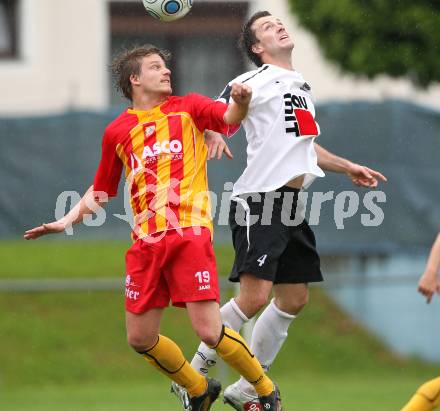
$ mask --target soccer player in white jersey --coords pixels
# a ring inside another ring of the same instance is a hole
[[[259,69],[241,75],[230,83],[239,81],[252,86],[253,94],[247,117],[242,122],[247,138],[247,167],[234,185],[231,204],[230,223],[235,251],[235,261],[229,280],[240,283],[240,293],[221,308],[223,324],[237,331],[267,303],[273,290],[274,298],[261,314],[255,324],[250,344],[253,351],[266,370],[270,367],[286,338],[289,326],[308,302],[308,283],[322,281],[319,256],[316,250],[314,234],[305,220],[298,224],[291,224],[294,220],[299,189],[310,184],[314,178],[324,176],[323,170],[344,173],[357,185],[372,188],[377,186],[378,180],[387,181],[380,173],[332,154],[315,143],[315,139],[321,132],[314,118],[315,114],[311,89],[300,73],[294,70],[292,63],[292,52],[294,44],[281,21],[267,12],[258,12],[244,25],[241,36],[241,45],[251,60]],[[224,400],[237,410],[260,410],[255,390],[242,378],[224,391]],[[204,375],[216,361],[216,353],[202,343],[192,362],[193,367]],[[231,87],[227,86],[220,98],[228,101]],[[182,398],[186,394],[174,384],[173,391]],[[264,209],[267,204],[273,204],[269,219]],[[240,216],[247,215],[247,224],[239,224]]]

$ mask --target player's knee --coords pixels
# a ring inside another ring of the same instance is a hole
[[[261,309],[269,302],[269,295],[268,295],[264,293],[257,293],[255,296],[255,298],[251,300],[252,302],[254,313],[254,315]]]
[[[269,295],[264,292],[257,292],[251,293],[247,292],[245,293],[240,293],[235,299],[235,301],[242,313],[249,319],[253,317],[268,303],[269,299]]]
[[[220,330],[216,330],[209,326],[205,325],[201,326],[199,326],[195,331],[200,340],[210,347],[217,345],[221,335],[221,328]]]
[[[157,335],[132,332],[127,332],[127,342],[131,348],[138,352],[142,352],[152,347],[157,341]]]
[[[282,311],[292,315],[296,315],[300,313],[304,307],[308,304],[309,300],[309,296],[308,292],[298,294],[292,298],[287,299],[275,298],[275,303],[277,307]]]
[[[297,314],[308,304],[309,300],[309,295],[306,291],[306,293],[299,295],[296,300],[292,302],[292,305],[290,313],[293,314]]]
[[[264,293],[259,293],[257,292],[252,295],[244,294],[240,294],[235,300],[237,304],[240,309],[244,314],[249,319],[253,317],[269,302],[269,296]]]

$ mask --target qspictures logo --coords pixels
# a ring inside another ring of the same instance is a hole
[[[293,193],[285,193],[282,203],[281,223],[287,226],[300,226],[306,217],[310,226],[319,226],[322,217],[331,219],[338,230],[344,230],[346,222],[357,218],[359,226],[370,229],[381,226],[385,218],[384,209],[380,206],[388,201],[385,191],[373,190],[359,193],[355,191],[299,192],[298,201],[294,201]],[[143,222],[159,213],[166,220],[169,227],[174,228],[180,233],[181,229],[171,206],[167,206],[162,209],[155,206],[156,198],[159,194],[155,192],[147,210],[139,216],[133,216],[130,207],[130,194],[131,186],[126,183],[124,202],[124,213],[111,215],[116,218],[127,222],[133,231]],[[219,226],[228,226],[230,214],[232,183],[228,182],[224,186],[224,190],[220,195],[214,192],[198,192],[194,197],[194,204],[202,204],[209,199],[212,220]],[[261,225],[270,225],[272,221],[272,215],[274,200],[280,196],[280,192],[275,192],[270,195],[261,196],[258,192],[248,196],[248,201],[257,202],[264,202],[262,207],[264,211],[261,216],[247,215],[243,212],[236,212],[235,219],[238,225],[250,226],[261,220]],[[82,199],[77,191],[65,191],[58,196],[55,208],[55,216],[57,220],[63,217],[74,205]],[[99,227],[104,224],[108,216],[104,208],[96,205],[91,201],[87,206],[94,210],[94,214],[83,216],[83,222],[86,226]],[[179,180],[170,180],[168,194],[174,204],[178,201],[185,201],[191,192],[186,193],[184,198],[180,197],[174,190],[179,186]],[[106,193],[99,193],[101,202],[109,201]],[[73,235],[73,226],[68,226],[65,231],[67,235]],[[151,238],[158,242],[167,232],[163,231],[160,235]],[[199,218],[201,210],[195,206],[192,212]]]

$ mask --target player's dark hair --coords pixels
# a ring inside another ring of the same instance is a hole
[[[263,65],[263,63],[260,57],[252,51],[252,47],[258,40],[256,37],[255,32],[252,28],[253,23],[257,20],[263,17],[271,16],[271,13],[267,11],[259,11],[252,15],[249,19],[243,26],[240,34],[239,41],[239,47],[256,66],[259,67]]]
[[[132,102],[132,87],[130,79],[131,75],[140,75],[143,58],[155,54],[159,55],[166,64],[170,60],[171,54],[167,51],[150,44],[145,45],[135,47],[129,50],[126,50],[119,54],[113,61],[111,67],[116,89],[121,92],[128,99]]]

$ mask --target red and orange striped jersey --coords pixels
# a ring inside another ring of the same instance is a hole
[[[166,230],[194,226],[208,227],[212,232],[212,223],[206,166],[207,156],[207,148],[204,142],[204,129],[210,129],[225,134],[233,132],[223,119],[228,105],[197,94],[189,94],[182,97],[171,96],[163,104],[147,111],[128,109],[113,121],[105,130],[102,145],[102,157],[94,181],[94,192],[106,192],[109,197],[116,196],[122,170],[125,166],[126,184],[134,219],[132,235],[133,240]]]

